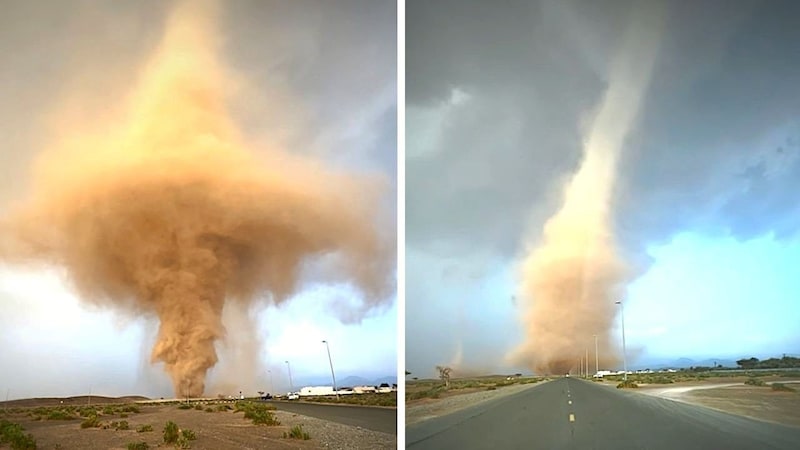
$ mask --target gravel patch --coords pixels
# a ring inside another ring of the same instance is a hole
[[[302,425],[304,431],[308,432],[313,440],[322,448],[339,449],[343,450],[392,449],[397,448],[397,439],[395,435],[370,430],[358,427],[342,424],[284,411],[275,411],[274,413],[282,423],[289,426]]]
[[[500,398],[516,394],[524,390],[529,389],[546,382],[524,384],[517,384],[496,389],[496,390],[486,390],[458,395],[450,396],[438,399],[425,399],[420,404],[406,406],[406,426],[448,414],[475,405],[494,399]]]

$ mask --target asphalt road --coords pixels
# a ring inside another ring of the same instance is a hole
[[[378,408],[374,407],[333,405],[280,401],[271,402],[279,410],[286,411],[330,421],[396,435],[397,431],[397,410],[393,408]]]
[[[428,449],[630,449],[800,449],[800,428],[759,421],[716,411],[706,408],[621,390],[573,378],[562,378],[533,387],[513,396],[501,398],[410,426],[406,431],[406,447],[417,450]]]

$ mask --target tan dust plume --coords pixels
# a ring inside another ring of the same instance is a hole
[[[187,1],[170,18],[161,44],[143,70],[121,120],[106,130],[69,131],[36,162],[31,194],[3,219],[0,246],[0,258],[13,263],[39,262],[63,266],[82,297],[92,302],[142,314],[157,314],[161,324],[150,361],[163,363],[179,396],[199,396],[204,393],[206,373],[218,360],[214,343],[225,337],[221,313],[227,300],[248,304],[256,296],[280,303],[296,292],[305,263],[319,257],[337,262],[329,268],[339,281],[353,283],[364,295],[365,309],[387,298],[393,283],[393,232],[377,227],[379,191],[385,186],[380,179],[366,179],[335,172],[318,161],[274,149],[251,150],[225,107],[236,81],[218,61],[214,14]],[[69,130],[70,117],[63,117],[63,129]]]
[[[530,246],[520,266],[519,294],[525,340],[508,357],[513,364],[525,366],[538,373],[561,374],[569,372],[589,348],[591,368],[594,368],[594,335],[598,335],[601,359],[607,366],[620,354],[610,341],[616,309],[615,301],[620,299],[630,274],[617,250],[611,222],[611,201],[620,149],[635,119],[654,64],[662,19],[662,10],[653,9],[634,12],[618,53],[611,67],[608,87],[597,114],[584,142],[584,153],[580,168],[567,185],[561,209],[545,223],[541,237],[538,232],[530,233],[530,241],[540,240],[537,247]]]

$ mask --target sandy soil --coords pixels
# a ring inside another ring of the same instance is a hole
[[[95,428],[80,429],[81,420],[47,420],[35,421],[24,412],[12,414],[3,414],[3,418],[20,424],[34,436],[40,449],[125,449],[128,443],[144,441],[152,448],[172,448],[162,442],[162,431],[166,422],[170,420],[178,424],[179,428],[187,428],[195,432],[197,439],[191,442],[191,449],[216,449],[223,450],[268,448],[283,449],[388,449],[397,447],[396,436],[282,411],[274,411],[281,425],[277,426],[257,426],[243,418],[243,413],[225,412],[209,412],[194,410],[180,410],[174,405],[158,405],[154,406],[140,406],[141,413],[122,418],[117,415],[105,416],[99,418],[104,422],[127,420],[131,430],[119,430]],[[311,440],[284,439],[283,434],[296,425],[302,425],[304,431],[308,432]],[[135,429],[144,424],[151,424],[155,431],[139,433]]]
[[[532,388],[545,382],[526,384],[518,384],[502,387],[495,390],[485,390],[467,389],[451,391],[437,399],[426,398],[410,402],[406,405],[406,426],[444,415],[478,404],[494,399],[500,398],[518,393],[523,390]]]
[[[785,392],[773,391],[769,385],[760,387],[745,385],[744,378],[737,383],[729,382],[700,382],[678,383],[671,385],[651,385],[642,387],[637,391],[647,394],[708,407],[730,413],[773,422],[800,427],[800,392]],[[786,384],[800,390],[800,380],[778,378],[764,380],[768,383],[777,382]]]

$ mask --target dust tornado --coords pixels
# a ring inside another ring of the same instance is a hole
[[[542,374],[563,374],[575,367],[585,348],[594,348],[594,334],[599,336],[606,362],[612,361],[617,352],[610,342],[609,333],[616,313],[614,302],[622,294],[626,282],[630,281],[630,271],[618,252],[611,222],[612,197],[618,159],[626,137],[638,114],[653,68],[663,21],[663,11],[654,9],[634,11],[610,68],[607,88],[593,121],[584,138],[583,157],[579,168],[566,185],[561,209],[546,222],[542,230],[531,230],[527,237],[529,244],[519,266],[518,294],[525,340],[507,356],[510,362]]]
[[[131,314],[157,315],[160,325],[150,361],[162,364],[171,378],[176,396],[203,396],[207,372],[218,362],[215,343],[226,336],[221,317],[227,301],[246,305],[260,297],[278,304],[297,292],[305,263],[317,257],[334,262],[325,276],[357,287],[364,299],[355,316],[386,300],[393,287],[394,235],[378,225],[379,200],[386,183],[378,177],[357,176],[328,168],[323,161],[274,148],[252,148],[225,106],[238,81],[221,62],[213,10],[188,1],[178,6],[167,22],[163,38],[141,71],[137,85],[126,98],[121,119],[98,129],[67,131],[42,152],[34,167],[30,192],[16,203],[0,224],[0,258],[7,263],[63,266],[73,286],[84,300]]]

